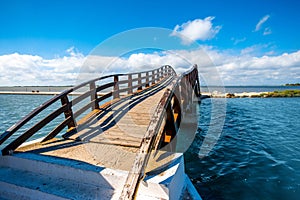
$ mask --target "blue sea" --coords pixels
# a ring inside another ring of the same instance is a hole
[[[201,103],[199,113],[200,115],[195,139],[193,143],[185,154],[186,166],[186,171],[203,199],[300,199],[300,98],[239,98],[237,99],[204,99]],[[0,132],[2,133],[28,113],[51,97],[42,95],[0,95],[0,122],[1,120]],[[214,117],[220,117],[221,114],[224,119],[224,123],[221,127],[221,132],[215,139],[215,143],[210,151],[204,157],[201,150],[206,140],[215,129],[218,129],[218,124],[212,122]],[[227,87],[226,92],[234,92],[238,90],[244,92],[251,92],[254,87]],[[225,102],[225,110],[219,109],[218,105]],[[43,131],[51,131],[51,126]],[[279,85],[279,89],[271,88],[270,91],[281,89]],[[293,86],[292,89],[298,89]]]
[[[210,124],[211,119],[212,103],[212,99],[205,99],[201,102],[200,109],[200,116],[198,124],[198,128],[194,142],[185,154],[186,164],[186,170],[203,199],[261,199],[265,200],[270,199],[300,199],[300,98],[246,98],[244,99],[226,99],[225,121],[220,135],[211,151],[205,157],[201,157],[200,150],[206,138],[209,137],[209,129],[214,130],[215,124]],[[224,101],[224,99],[213,99],[214,103],[218,105],[219,101]]]
[[[223,93],[223,92],[228,93],[234,93],[253,92],[269,92],[287,90],[300,90],[300,86],[223,86],[225,87],[219,86],[210,86],[208,87],[204,86],[202,87],[201,85],[201,92],[215,92],[215,91]]]

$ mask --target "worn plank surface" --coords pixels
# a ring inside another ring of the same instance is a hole
[[[24,146],[17,149],[17,151],[22,152],[28,151],[44,155],[60,157],[70,159],[78,160],[98,166],[110,167],[108,168],[130,171],[144,135],[150,122],[151,117],[164,92],[164,86],[159,87],[154,87],[136,94],[124,100],[119,101],[107,106],[103,109],[95,110],[88,115],[80,124],[77,128],[78,132],[76,134],[69,136],[65,139],[53,139],[45,143],[36,143],[32,145]]]

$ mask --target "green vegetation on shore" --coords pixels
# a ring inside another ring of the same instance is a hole
[[[277,91],[265,93],[261,93],[260,96],[263,97],[300,97],[300,90],[286,90],[282,91]]]
[[[288,83],[283,86],[300,86],[300,83],[291,83],[293,84]]]

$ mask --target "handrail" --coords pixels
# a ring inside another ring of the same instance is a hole
[[[145,175],[145,169],[149,160],[151,151],[167,144],[175,137],[179,127],[183,113],[188,111],[188,104],[191,104],[193,91],[198,98],[200,95],[199,79],[197,65],[194,65],[192,69],[177,77],[166,89],[151,119],[150,123],[144,136],[138,153],[124,185],[120,198],[122,200],[134,198],[140,182]]]
[[[35,109],[15,124],[9,128],[2,134],[0,136],[0,145],[3,143],[21,128],[48,107],[59,101],[61,102],[61,106],[55,110],[50,114],[31,127],[30,127],[2,150],[2,154],[6,155],[10,154],[24,142],[31,137],[38,131],[64,112],[65,120],[63,121],[50,132],[43,140],[43,142],[53,138],[62,130],[67,126],[69,131],[76,131],[77,124],[76,118],[90,108],[95,109],[99,109],[99,103],[111,97],[115,99],[121,99],[120,94],[125,92],[125,95],[131,95],[135,92],[138,92],[144,88],[150,87],[155,84],[166,79],[171,76],[175,76],[176,74],[175,70],[170,65],[166,65],[153,70],[123,74],[117,74],[109,75],[93,79],[85,82],[66,90],[50,99]],[[68,95],[73,92],[86,86],[89,86],[89,90],[71,101],[69,101]],[[73,112],[72,107],[76,104],[89,97],[91,98],[90,102],[83,106],[75,113]],[[113,77],[113,81],[97,86],[96,82],[99,81],[112,79]],[[112,89],[98,98],[100,92],[110,88]],[[137,74],[138,78],[131,78]],[[123,78],[122,81],[118,79]],[[124,87],[120,87],[121,84]]]

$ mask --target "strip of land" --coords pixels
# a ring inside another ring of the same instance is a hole
[[[283,91],[263,92],[253,92],[233,93],[227,93],[211,92],[213,93],[207,92],[202,92],[202,99],[205,98],[259,98],[280,97],[300,97],[300,90],[283,90]],[[57,92],[51,91],[49,92],[43,91],[0,91],[0,96],[1,94],[8,95],[57,95],[61,93],[62,92]],[[80,92],[73,92],[69,95],[72,95],[77,96],[83,94]],[[100,96],[104,94],[98,94]]]
[[[300,97],[300,90],[285,90],[283,91],[264,92],[252,92],[234,93],[217,93],[219,92],[208,93],[202,92],[202,98],[258,98],[283,97]]]

